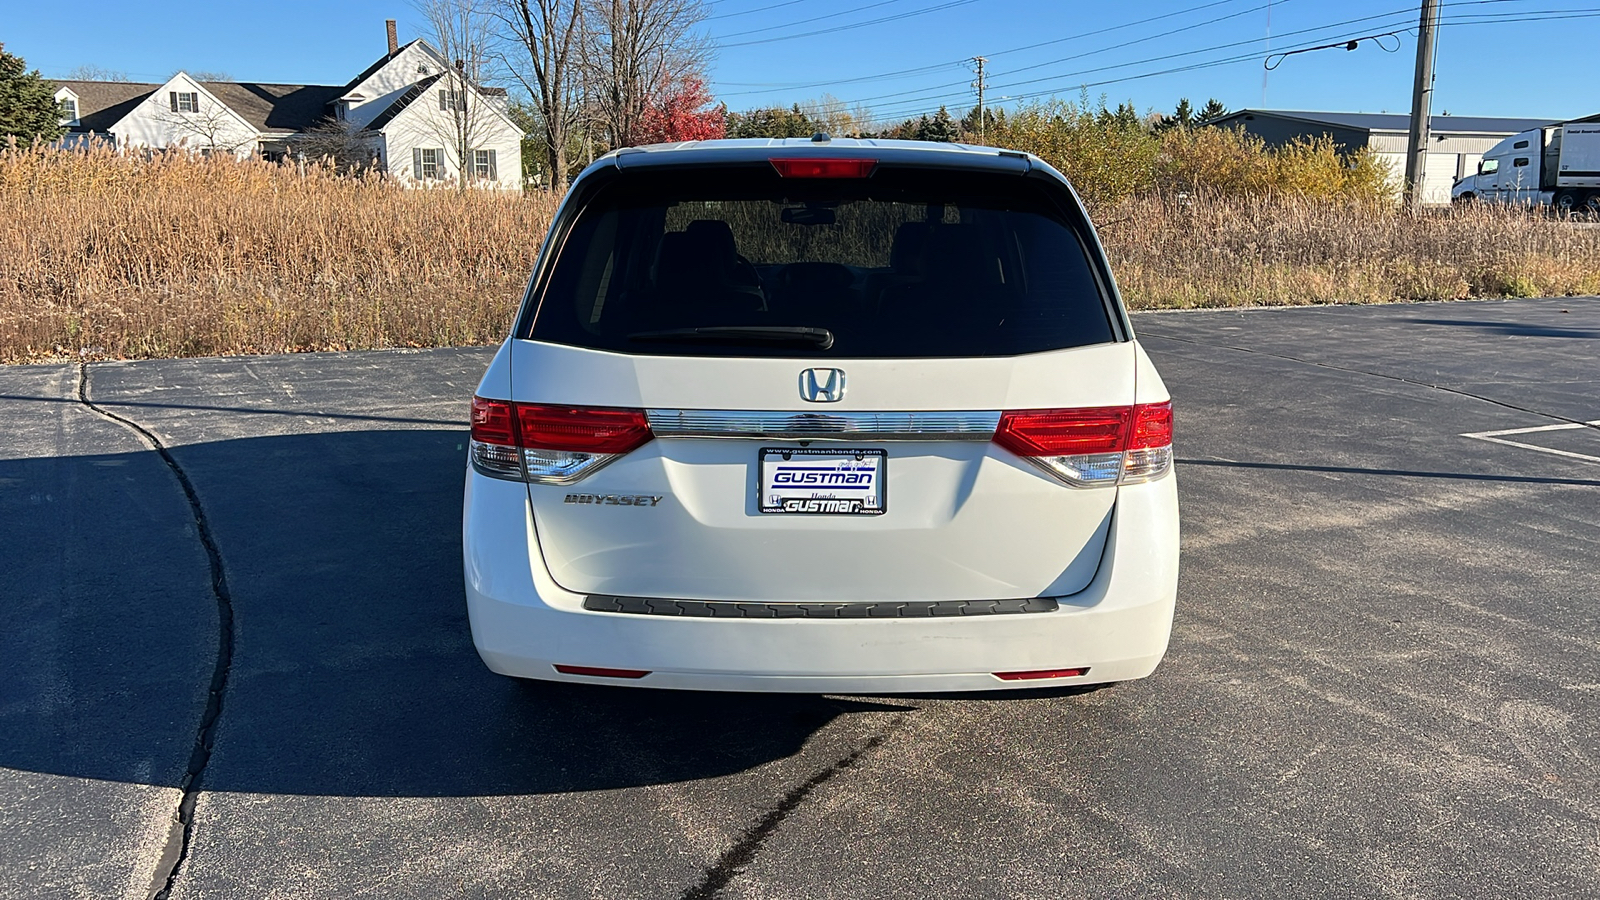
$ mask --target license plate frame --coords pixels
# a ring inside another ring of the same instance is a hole
[[[760,514],[870,516],[883,515],[887,510],[887,453],[885,449],[847,447],[769,448],[760,448],[758,458],[757,507]],[[861,476],[866,476],[866,484],[860,483]],[[778,481],[781,476],[793,483]]]

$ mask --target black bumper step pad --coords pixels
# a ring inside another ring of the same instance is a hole
[[[776,603],[686,600],[590,595],[584,601],[583,608],[590,611],[631,614],[721,618],[911,618],[956,617],[1055,612],[1059,607],[1054,598],[1037,598],[994,600],[831,603]]]

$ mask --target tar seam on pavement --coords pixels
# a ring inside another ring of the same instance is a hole
[[[1314,472],[1337,474],[1358,474],[1508,483],[1565,485],[1587,487],[1600,487],[1600,480],[1532,476],[1420,471],[1385,468],[1361,468],[1357,467],[1237,461],[1236,460],[1191,458],[1178,457],[1173,461],[1179,465],[1266,470]]]
[[[683,892],[679,900],[715,900],[727,884],[754,860],[762,845],[784,820],[817,788],[844,770],[853,766],[867,753],[881,745],[904,721],[903,714],[858,748],[789,791],[777,805],[750,828],[703,873],[700,881]]]
[[[1542,416],[1570,424],[1600,430],[1598,425],[1553,413],[1528,408],[1456,388],[1408,378],[1402,376],[1376,372],[1312,360],[1261,350],[1160,335],[1145,335],[1140,337],[1141,341],[1152,339],[1260,355],[1322,368],[1391,380],[1411,385],[1429,388],[1485,402],[1516,411]]]
[[[86,363],[79,363],[77,399],[88,409],[135,432],[156,451],[177,479],[189,504],[199,538],[207,554],[212,590],[217,602],[219,634],[217,655],[203,715],[197,731],[195,744],[182,783],[182,794],[172,827],[152,879],[149,895],[153,900],[165,900],[170,894],[180,869],[187,856],[193,832],[194,812],[203,774],[210,758],[230,670],[234,643],[232,601],[220,553],[194,486],[167,448],[153,433],[137,423],[100,407],[89,399],[89,371]]]

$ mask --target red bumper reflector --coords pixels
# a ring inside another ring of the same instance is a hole
[[[788,158],[770,160],[782,178],[865,178],[870,176],[876,165],[875,159],[819,158]]]
[[[1090,670],[1087,666],[1079,668],[1071,668],[992,673],[1001,680],[1014,681],[1077,677],[1084,675]]]
[[[556,671],[563,674],[596,677],[604,677],[630,679],[638,679],[650,674],[650,671],[567,665],[553,665]]]

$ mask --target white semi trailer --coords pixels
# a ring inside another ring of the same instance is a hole
[[[1600,122],[1589,121],[1546,126],[1517,134],[1502,141],[1485,153],[1475,173],[1463,176],[1452,187],[1452,203],[1487,202],[1551,206],[1558,210],[1600,214]]]

